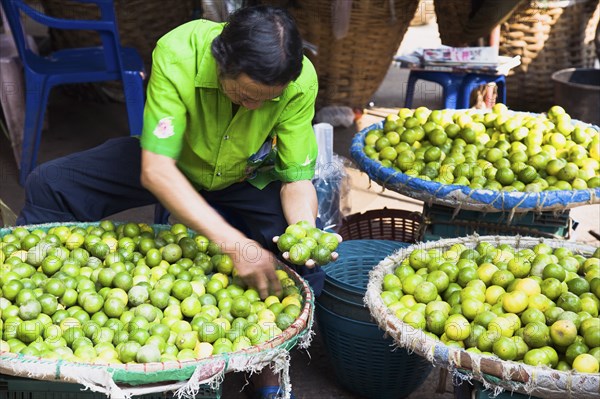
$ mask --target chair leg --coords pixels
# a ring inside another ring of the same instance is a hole
[[[37,75],[26,75],[26,82],[25,120],[21,154],[19,178],[19,183],[23,186],[28,176],[36,165],[38,152],[41,139],[41,134],[48,97],[50,89],[45,78]]]
[[[415,88],[417,80],[418,80],[412,72],[410,72],[406,90],[405,103],[405,108],[411,108],[412,106],[414,95]]]
[[[497,79],[496,83],[498,87],[498,96],[500,97],[501,103],[506,104],[506,94],[507,96],[506,89],[506,81],[504,76],[502,76],[498,79]]]
[[[144,89],[143,78],[139,72],[129,71],[125,71],[123,75],[123,85],[128,116],[128,122],[131,136],[141,136],[143,123],[144,97]]]

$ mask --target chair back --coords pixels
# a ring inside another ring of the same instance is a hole
[[[97,5],[100,11],[100,20],[83,20],[55,18],[35,9],[21,0],[0,0],[10,27],[20,58],[26,67],[30,67],[29,60],[38,56],[29,47],[21,20],[21,12],[36,22],[48,27],[56,29],[81,30],[97,31],[100,35],[107,71],[112,72],[122,71],[122,62],[119,49],[120,43],[118,32],[113,0],[73,0],[82,3],[93,3]]]

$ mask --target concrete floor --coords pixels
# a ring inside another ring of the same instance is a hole
[[[97,145],[109,138],[127,134],[127,124],[124,104],[114,103],[97,103],[81,101],[62,95],[58,90],[53,93],[48,109],[48,129],[44,132],[38,160],[42,162]],[[297,398],[310,399],[326,399],[333,398],[356,399],[360,397],[342,388],[336,380],[319,329],[315,326],[316,335],[308,351],[293,350],[290,370],[294,392]],[[366,175],[351,166],[347,170],[351,180],[351,189],[348,201],[351,213],[385,207],[420,211],[423,203],[382,188],[375,183],[371,183]],[[24,201],[23,189],[17,184],[17,171],[8,140],[0,135],[0,198],[17,213]],[[404,104],[404,89],[408,72],[392,66],[381,87],[373,97],[375,107],[398,107]],[[586,232],[590,229],[600,230],[599,206],[585,206],[572,211],[572,216],[582,223],[573,237],[581,241],[596,241]],[[436,398],[445,399],[454,397],[452,384],[449,378],[442,385],[441,393],[436,393],[439,381],[440,368],[436,367],[419,389],[408,397],[414,399]],[[346,129],[336,128],[334,135],[334,151],[341,156],[349,157],[349,148],[351,140],[356,131],[377,121],[381,118],[368,113],[355,125]],[[434,23],[423,27],[410,27],[399,52],[405,52],[417,46],[434,45],[439,40]],[[436,108],[441,105],[441,94],[435,86],[422,85],[417,89],[415,106],[424,105]],[[226,375],[223,393],[223,398],[242,398],[246,396],[240,391],[244,385],[244,378],[240,373]],[[151,223],[153,219],[153,207],[144,207],[116,215],[111,219],[123,221],[134,221]]]

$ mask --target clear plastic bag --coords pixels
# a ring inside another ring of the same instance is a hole
[[[318,165],[318,171],[313,180],[313,184],[317,193],[318,207],[317,224],[320,228],[325,229],[337,230],[344,217],[349,211],[349,197],[350,185],[349,178],[344,165],[349,161],[342,157],[334,154],[330,163]]]

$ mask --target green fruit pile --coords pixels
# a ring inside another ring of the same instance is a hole
[[[495,356],[503,360],[519,361],[534,366],[546,366],[564,371],[573,369],[579,372],[598,373],[600,358],[600,320],[598,316],[600,305],[600,248],[591,256],[585,257],[563,247],[552,249],[549,245],[541,243],[532,248],[518,250],[507,244],[495,246],[487,242],[481,242],[472,250],[461,244],[456,244],[447,249],[415,249],[390,273],[384,276],[381,297],[385,305],[403,322],[450,346],[461,348],[473,353]]]
[[[278,335],[295,321],[302,311],[303,299],[300,290],[284,270],[276,270],[283,288],[283,294],[261,300],[257,291],[246,287],[236,274],[231,258],[205,237],[191,233],[183,224],[176,224],[166,230],[156,231],[146,224],[128,223],[116,225],[108,220],[88,227],[58,226],[45,230],[17,227],[0,239],[0,351],[77,362],[106,364],[159,362],[205,358],[211,355],[236,351],[268,341]]]
[[[496,104],[493,109],[482,112],[478,110],[430,110],[422,106],[414,110],[403,108],[396,114],[387,116],[382,129],[370,130],[365,137],[364,153],[371,159],[406,175],[443,184],[467,186],[473,189],[486,189],[497,191],[539,192],[543,191],[591,189],[600,187],[600,131],[588,125],[573,121],[563,108],[555,105],[545,114],[512,113],[502,104]]]
[[[336,234],[327,232],[312,226],[309,222],[303,221],[287,226],[284,234],[278,237],[277,244],[279,250],[284,254],[289,254],[288,258],[291,263],[295,265],[305,265],[307,261],[313,260],[315,265],[324,265],[334,260],[332,253],[337,249],[339,242]]]

